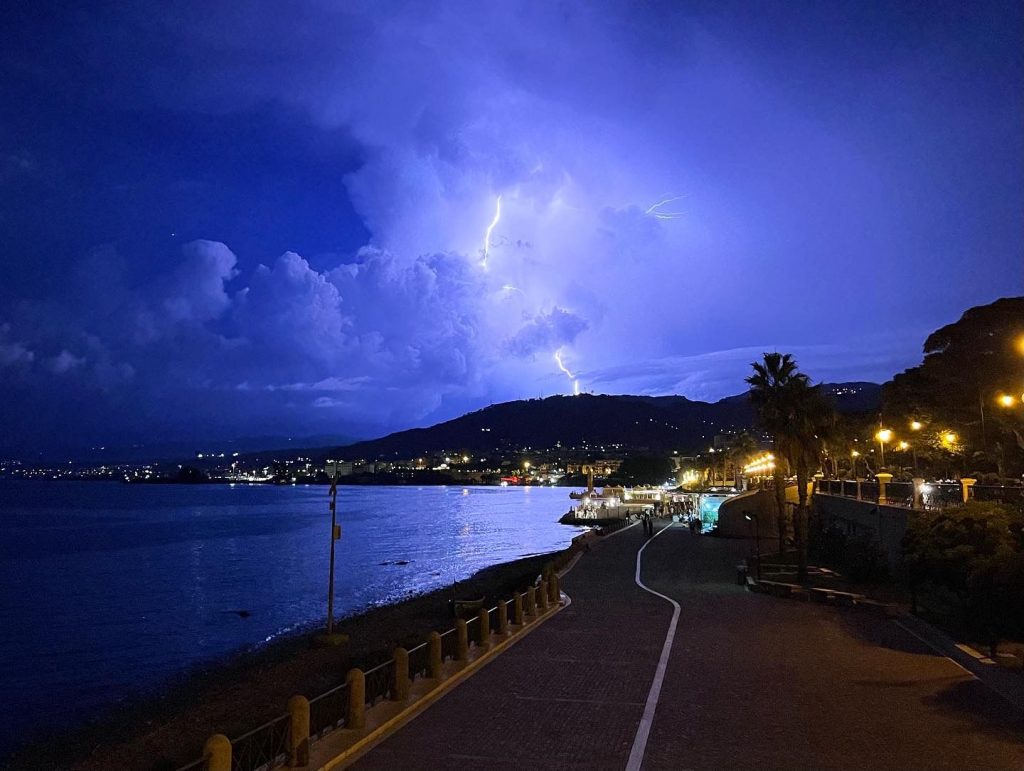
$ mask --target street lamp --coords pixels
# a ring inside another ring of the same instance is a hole
[[[1012,408],[1016,403],[1015,397],[1009,394],[1000,394],[997,400],[1000,406],[1007,408]]]
[[[852,476],[855,481],[857,478],[856,470],[857,471],[856,465],[857,461],[856,460],[861,454],[856,450],[852,450],[851,454]]]
[[[878,441],[880,446],[880,462],[882,467],[885,467],[884,448],[884,444],[893,439],[893,431],[883,428],[876,433],[875,437]]]
[[[918,431],[923,428],[923,424],[918,420],[914,420],[910,422],[910,429],[913,431]]]

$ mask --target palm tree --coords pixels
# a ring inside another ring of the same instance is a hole
[[[737,435],[732,442],[728,450],[728,460],[733,465],[734,480],[738,480],[739,475],[738,472],[751,457],[757,454],[760,448],[757,439],[749,433],[745,431]]]
[[[745,380],[750,386],[750,398],[757,411],[759,423],[773,437],[773,447],[777,460],[773,471],[773,475],[779,535],[779,552],[784,552],[787,520],[785,510],[785,481],[782,462],[792,450],[793,421],[798,394],[808,388],[808,377],[800,372],[791,354],[772,352],[763,354],[763,361],[751,363],[754,373]]]

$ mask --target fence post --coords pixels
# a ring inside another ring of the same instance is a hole
[[[499,600],[497,608],[498,616],[498,634],[503,636],[507,633],[508,625],[507,602],[503,600]]]
[[[913,509],[920,510],[924,508],[923,501],[923,491],[922,489],[925,483],[925,479],[921,478],[913,478]]]
[[[548,604],[548,589],[547,582],[542,579],[537,592],[537,602],[540,615],[547,611]]]
[[[553,573],[551,579],[549,586],[550,590],[549,598],[552,605],[558,604],[560,600],[560,580],[557,573]]]
[[[865,481],[861,478],[857,477],[855,481],[856,481],[856,500],[863,500],[862,491],[862,482]]]
[[[960,482],[962,486],[962,492],[963,502],[967,503],[970,498],[973,497],[973,492],[972,488],[976,483],[978,479],[970,478],[961,478]]]
[[[478,613],[478,637],[479,645],[482,650],[486,650],[489,648],[490,624],[489,611],[485,608],[481,608]]]
[[[526,616],[532,619],[535,614],[535,590],[533,586],[529,586],[526,592],[526,598],[524,611]]]
[[[203,752],[206,759],[206,771],[231,771],[232,761],[232,746],[230,740],[224,734],[213,734],[205,741]]]
[[[524,624],[524,620],[523,599],[521,593],[517,592],[515,593],[513,607],[513,620],[516,625],[520,627]]]
[[[407,650],[402,647],[397,647],[394,652],[393,657],[393,668],[392,701],[403,701],[407,699],[409,694],[409,655]]]
[[[289,767],[304,766],[309,765],[310,743],[310,705],[308,699],[301,695],[293,695],[288,701],[288,710],[290,717],[289,742]]]
[[[429,676],[433,679],[441,679],[442,675],[442,642],[441,635],[435,631],[430,633],[429,640]]]
[[[878,502],[880,504],[887,504],[886,487],[893,477],[892,473],[884,472],[880,472],[875,475],[879,485]]]
[[[457,647],[456,660],[463,662],[468,661],[468,630],[466,621],[462,619],[456,620]]]
[[[349,690],[349,696],[345,727],[352,729],[362,729],[365,725],[365,676],[361,669],[353,668],[347,673],[346,680]]]

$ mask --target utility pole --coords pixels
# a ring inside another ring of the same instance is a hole
[[[334,635],[334,584],[335,562],[335,545],[341,536],[340,527],[337,523],[336,503],[337,498],[338,465],[336,461],[332,465],[331,483],[329,494],[330,500],[329,507],[331,514],[331,536],[330,545],[329,578],[327,623],[327,636]]]

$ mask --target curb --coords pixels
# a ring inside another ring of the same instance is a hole
[[[841,591],[825,587],[818,587],[766,580],[759,580],[747,575],[744,582],[746,589],[756,593],[766,594],[776,597],[793,599],[838,607],[860,609],[890,618],[898,618],[907,615],[908,611],[896,604],[873,600],[862,594]]]

